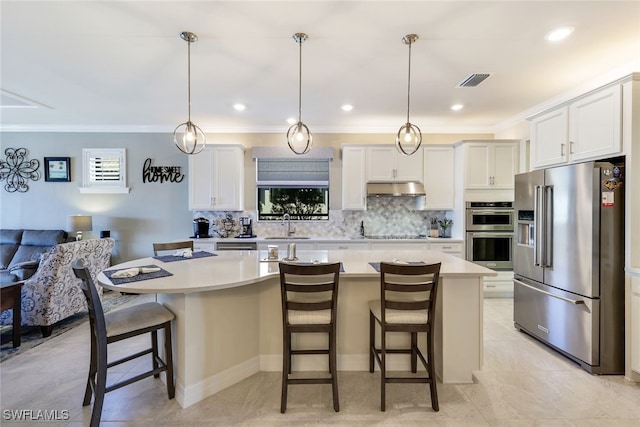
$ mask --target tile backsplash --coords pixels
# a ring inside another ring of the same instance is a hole
[[[359,235],[360,222],[364,222],[365,235],[429,235],[430,218],[451,217],[452,211],[422,211],[416,210],[416,199],[412,197],[392,197],[368,197],[367,202],[367,211],[359,211],[329,210],[329,221],[291,221],[291,230],[295,230],[295,235],[301,236],[324,237],[354,237]],[[234,212],[221,212],[199,211],[194,213],[194,217],[205,217],[212,223],[212,230],[216,230],[225,237],[236,237],[240,231],[239,218],[245,216],[253,218],[253,233],[259,237],[272,236],[286,236],[286,227],[279,221],[256,221],[256,211]],[[229,214],[237,226],[231,231],[225,234],[223,222]],[[217,233],[213,232],[213,237],[220,237]]]

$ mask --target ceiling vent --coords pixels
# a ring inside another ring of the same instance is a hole
[[[473,73],[475,74],[471,74],[465,78],[462,82],[457,85],[456,87],[475,87],[477,86],[490,76],[490,74],[483,74]]]

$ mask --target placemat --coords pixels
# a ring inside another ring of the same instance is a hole
[[[369,266],[370,265],[378,272],[380,272],[380,262],[369,262]],[[410,261],[406,263],[409,265],[422,265],[426,264],[422,261]]]
[[[141,267],[160,268],[160,271],[149,273],[139,273],[138,275],[128,278],[112,278],[111,276],[118,271],[125,270],[127,269],[109,270],[102,271],[111,281],[115,285],[124,284],[139,281],[163,277],[172,276],[173,274],[161,268],[156,265],[146,265],[144,266],[138,266]]]
[[[152,258],[159,260],[163,262],[168,262],[181,261],[190,259],[194,259],[208,257],[217,256],[217,254],[212,253],[204,251],[200,251],[196,252],[193,252],[193,256],[190,258],[182,257],[184,256],[168,255],[155,256]]]

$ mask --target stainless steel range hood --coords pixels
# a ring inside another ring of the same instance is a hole
[[[367,183],[367,196],[425,196],[426,194],[425,189],[423,184],[419,182],[382,182],[378,183]]]

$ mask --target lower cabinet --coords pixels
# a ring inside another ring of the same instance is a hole
[[[259,250],[268,250],[268,246],[277,245],[279,253],[281,258],[287,254],[288,246],[291,242],[296,244],[296,251],[305,250],[316,250],[316,244],[312,242],[308,242],[302,243],[299,240],[291,241],[276,241],[268,243],[258,243],[257,248]]]
[[[368,242],[346,243],[338,243],[324,242],[320,242],[316,245],[318,250],[368,250],[369,246]]]
[[[631,329],[630,333],[631,341],[631,369],[640,375],[640,277],[632,277],[631,280],[631,323],[630,321]]]
[[[436,251],[442,252],[464,259],[463,249],[462,247],[462,243],[443,243],[437,242],[439,243],[430,243],[431,250]]]
[[[484,288],[484,297],[513,297],[513,271],[497,271],[497,276],[488,276],[483,278]]]
[[[370,250],[430,250],[430,244],[425,242],[370,242]],[[419,261],[417,260],[406,260],[409,261]]]
[[[203,243],[195,241],[194,242],[194,252],[200,251],[211,252],[211,253],[215,252],[216,248],[216,244],[214,243]]]

